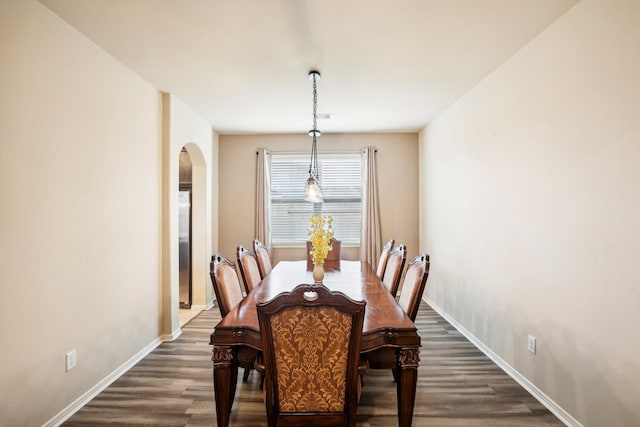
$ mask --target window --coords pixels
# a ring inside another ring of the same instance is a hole
[[[334,220],[334,238],[341,240],[343,245],[360,245],[362,214],[362,156],[358,153],[321,154],[318,158],[318,179],[323,190],[324,202],[317,204],[304,201],[304,186],[308,177],[309,161],[309,154],[271,153],[270,199],[271,203],[271,237],[273,246],[302,245],[308,239],[309,219],[312,215],[331,215]]]

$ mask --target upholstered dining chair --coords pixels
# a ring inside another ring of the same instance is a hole
[[[235,267],[235,263],[218,252],[217,254],[213,255],[210,265],[210,275],[221,315],[223,317],[242,301],[243,297],[239,281]],[[244,368],[243,381],[247,382],[249,373],[254,367],[258,352],[256,349],[243,346],[238,349],[237,357],[239,366]]]
[[[396,296],[406,259],[406,246],[402,243],[389,252],[387,263],[382,281],[385,286],[394,297]]]
[[[253,250],[256,256],[260,273],[261,278],[263,278],[272,270],[272,266],[269,252],[266,246],[262,242],[258,240],[253,240]]]
[[[421,253],[409,261],[398,302],[400,306],[411,320],[415,321],[423,293],[425,289],[430,267],[429,256],[425,253]],[[366,358],[371,369],[392,369],[393,377],[397,382],[398,377],[398,373],[395,360],[396,360],[395,351],[393,348],[381,348],[367,353]]]
[[[430,264],[429,255],[425,253],[421,253],[409,261],[405,275],[398,303],[412,321],[415,321],[420,303],[425,289],[427,280],[429,273]]]
[[[238,265],[242,278],[245,290],[248,295],[261,281],[261,276],[255,254],[242,245],[237,247],[237,257]]]
[[[358,402],[360,353],[365,306],[365,302],[354,301],[340,292],[332,292],[323,285],[299,285],[290,292],[281,293],[269,301],[258,303],[257,311],[263,345],[263,358],[265,370],[265,402],[269,426],[355,426]]]
[[[395,242],[395,240],[391,239],[383,246],[378,262],[376,271],[376,275],[382,280],[384,276],[384,274],[387,264],[389,253],[392,249]]]
[[[214,290],[220,311],[222,317],[226,316],[227,313],[242,301],[243,297],[240,283],[236,272],[235,263],[231,260],[219,253],[212,256],[210,267],[210,274]]]
[[[340,269],[340,263],[341,241],[337,239],[333,238],[330,241],[331,249],[328,253],[327,257],[324,263],[324,269],[327,271]],[[312,249],[312,243],[309,241],[306,242],[307,256],[307,270],[309,271],[313,270],[313,262],[310,253]]]

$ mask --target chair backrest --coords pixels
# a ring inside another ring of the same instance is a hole
[[[332,248],[329,252],[325,261],[339,261],[341,258],[341,241],[337,239],[333,238],[330,242]]]
[[[261,276],[255,254],[242,245],[237,247],[237,256],[238,266],[240,270],[245,290],[247,294],[251,292],[255,286],[259,284],[261,280]]]
[[[376,275],[382,280],[386,267],[389,253],[393,247],[394,243],[396,242],[392,239],[386,243],[383,247],[379,258],[377,267],[376,271]]]
[[[382,281],[385,286],[394,297],[396,296],[406,259],[406,246],[402,243],[389,252],[387,263]]]
[[[409,262],[403,283],[403,285],[398,302],[410,319],[415,321],[423,293],[425,289],[430,267],[429,255],[425,253],[421,253]]]
[[[210,275],[221,315],[223,317],[237,305],[242,301],[243,297],[234,262],[218,253],[213,255],[210,265]]]
[[[330,240],[331,250],[329,251],[324,263],[324,268],[326,271],[333,270],[340,270],[340,261],[341,241],[334,238]],[[311,258],[312,243],[309,241],[306,242],[307,256],[307,270],[311,271],[313,268],[313,262]]]
[[[253,240],[253,248],[258,264],[259,271],[262,279],[272,270],[272,266],[269,253],[267,248],[262,242],[258,240]]]
[[[283,292],[269,301],[257,303],[257,312],[263,345],[263,357],[265,369],[265,401],[269,426],[299,425],[342,425],[355,426],[358,399],[357,392],[359,382],[358,371],[364,314],[366,303],[354,301],[339,291],[332,292],[323,285],[298,285],[290,292]]]

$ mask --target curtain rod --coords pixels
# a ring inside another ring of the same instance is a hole
[[[318,153],[331,154],[358,154],[362,152],[366,147],[365,148],[354,150],[337,151],[333,150],[324,151],[318,150]],[[283,151],[277,150],[278,151],[271,150],[267,150],[271,153],[281,154],[304,155],[310,153],[307,151],[289,151],[281,150]],[[374,152],[377,153],[378,149],[374,147]],[[259,155],[259,151],[256,151],[256,155]]]

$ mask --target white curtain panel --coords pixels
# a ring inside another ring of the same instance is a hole
[[[255,239],[263,242],[270,254],[271,253],[270,212],[269,214],[270,204],[270,154],[269,150],[260,147],[257,151],[256,178],[256,194],[255,217]]]
[[[362,150],[363,160],[363,169],[362,230],[360,256],[361,260],[366,261],[375,268],[382,246],[379,206],[377,175],[377,149],[374,147],[367,147]]]

